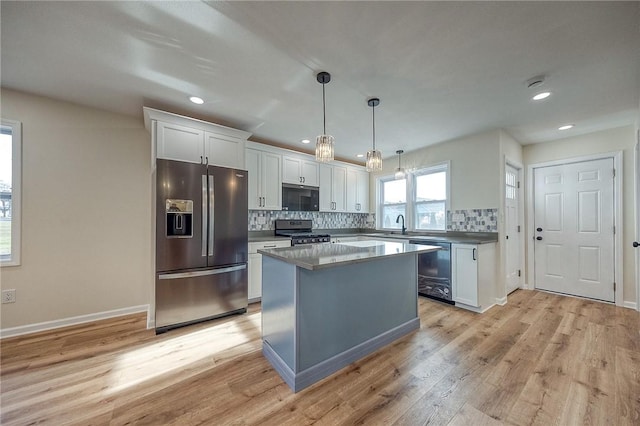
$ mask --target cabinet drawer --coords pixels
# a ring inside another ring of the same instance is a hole
[[[290,247],[292,243],[288,240],[267,241],[261,242],[252,242],[248,244],[249,254],[255,254],[258,250],[263,249],[267,249],[285,247]]]

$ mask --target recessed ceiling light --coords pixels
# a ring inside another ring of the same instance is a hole
[[[359,158],[363,158],[364,156],[364,154],[357,154],[356,157]]]
[[[541,100],[546,98],[550,96],[551,94],[551,92],[542,92],[537,94],[531,99],[536,100]]]
[[[191,96],[189,99],[192,103],[200,105],[204,103],[204,101],[202,98],[194,96]]]
[[[301,143],[305,144],[309,144],[310,142],[311,141],[307,139],[303,139],[302,141],[301,139]]]
[[[567,130],[572,128],[575,126],[572,124],[569,124],[561,126],[557,129],[560,130]]]

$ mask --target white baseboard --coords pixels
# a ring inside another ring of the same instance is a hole
[[[149,305],[139,305],[130,307],[107,311],[72,317],[56,320],[3,329],[0,329],[0,339],[39,332],[74,325],[112,318],[120,316],[143,312],[147,312],[147,317],[149,320]],[[150,327],[148,322],[147,327]]]
[[[495,303],[501,306],[504,306],[507,302],[507,298],[506,296],[501,298],[496,298],[496,299]]]
[[[637,310],[637,304],[634,302],[628,301],[624,301],[623,303],[623,307],[635,310]]]

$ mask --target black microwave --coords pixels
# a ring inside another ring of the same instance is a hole
[[[289,184],[282,184],[282,209],[290,211],[319,211],[319,188],[317,187],[299,185]]]

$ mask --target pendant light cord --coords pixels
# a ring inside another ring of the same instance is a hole
[[[375,151],[375,104],[372,108],[372,114],[373,122],[372,126],[373,132],[373,151]]]
[[[325,96],[325,83],[322,83],[323,95],[323,134],[326,135],[326,115]]]

